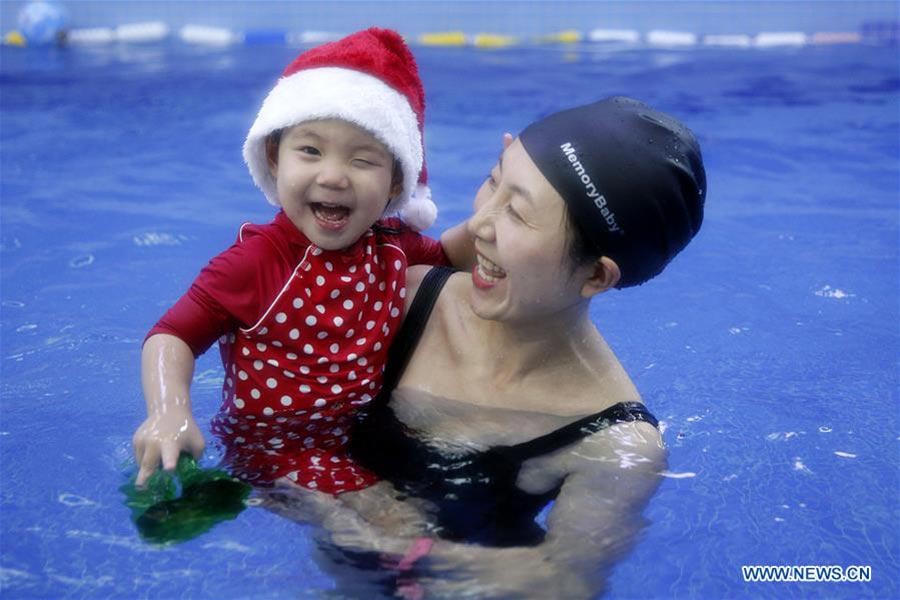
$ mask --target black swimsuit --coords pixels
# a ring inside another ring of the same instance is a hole
[[[641,403],[633,402],[616,404],[598,413],[581,418],[550,433],[520,444],[509,446],[495,446],[483,451],[456,452],[429,444],[421,433],[406,426],[397,418],[389,404],[390,398],[417,344],[441,289],[452,271],[438,267],[431,270],[423,280],[405,321],[391,349],[381,394],[373,402],[367,415],[359,422],[350,442],[354,458],[382,478],[391,482],[402,494],[426,500],[434,507],[436,522],[435,532],[442,538],[491,546],[519,546],[540,544],[546,532],[534,521],[539,512],[558,495],[563,483],[562,478],[552,489],[540,494],[531,494],[520,489],[516,484],[520,469],[526,460],[556,451],[613,424],[632,421],[644,421],[657,427],[657,421]]]

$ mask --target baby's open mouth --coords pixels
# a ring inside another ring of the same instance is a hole
[[[350,213],[349,207],[325,203],[311,203],[312,212],[319,221],[331,226],[339,226],[346,222]]]

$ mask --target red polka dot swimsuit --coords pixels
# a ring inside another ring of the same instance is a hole
[[[219,338],[225,376],[222,408],[210,427],[225,447],[225,459],[234,474],[254,483],[269,483],[284,476],[304,487],[334,494],[368,487],[376,481],[374,475],[354,463],[345,453],[354,414],[379,393],[388,348],[400,324],[405,294],[406,253],[395,242],[404,242],[404,238],[368,231],[351,249],[325,251],[306,241],[302,256],[257,320],[248,327],[233,328]],[[435,241],[426,239],[428,251],[423,253],[420,239],[410,249],[439,263],[447,261],[442,253],[434,254]],[[149,334],[168,331],[182,299]]]

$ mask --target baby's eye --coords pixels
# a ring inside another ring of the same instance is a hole
[[[377,162],[374,161],[367,158],[358,157],[353,159],[353,162],[357,164],[362,166],[375,167],[379,166]]]
[[[314,156],[320,156],[321,152],[316,148],[312,146],[304,145],[297,149],[302,153]]]

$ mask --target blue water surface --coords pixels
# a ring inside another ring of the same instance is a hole
[[[441,211],[433,235],[468,216],[474,192],[498,155],[502,136],[553,110],[615,94],[636,96],[685,120],[702,141],[709,179],[707,217],[699,237],[652,283],[594,300],[591,315],[632,375],[650,409],[664,421],[671,468],[645,513],[651,523],[633,552],[616,567],[605,593],[610,598],[889,598],[900,595],[898,428],[898,190],[900,186],[900,68],[894,48],[855,46],[765,50],[612,50],[594,46],[526,48],[487,52],[464,49],[416,49],[427,92],[427,157],[432,187]],[[129,440],[144,414],[139,372],[140,345],[145,332],[186,287],[209,258],[229,245],[243,220],[266,222],[273,213],[243,167],[239,147],[261,101],[296,50],[280,46],[209,49],[171,45],[56,49],[0,48],[0,272],[2,276],[0,334],[0,592],[9,598],[271,598],[316,596],[336,586],[317,558],[310,528],[254,507],[195,540],[160,549],[140,540],[118,488],[135,472]],[[767,565],[871,565],[871,583],[745,583],[740,566]],[[221,368],[213,351],[198,362],[193,397],[198,422],[206,424],[218,407]]]

